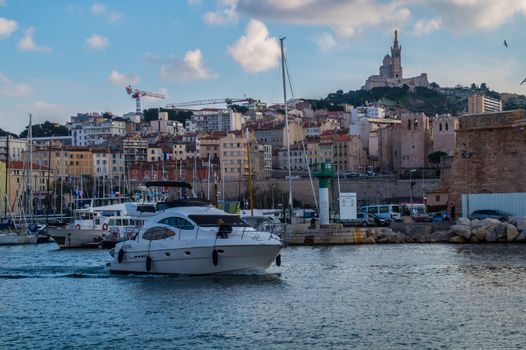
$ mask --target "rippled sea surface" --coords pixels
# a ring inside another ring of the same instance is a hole
[[[51,244],[33,246],[0,247],[0,349],[340,349],[361,348],[384,349],[406,348],[429,349],[447,348],[492,349],[526,348],[526,245],[376,245],[321,247],[289,247],[283,252],[282,267],[271,266],[266,275],[256,276],[233,275],[197,277],[112,276],[104,265],[111,259],[107,250],[58,250]]]

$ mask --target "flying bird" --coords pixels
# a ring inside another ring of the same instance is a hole
[[[507,49],[508,45],[508,44],[506,40],[505,39],[503,44]]]
[[[524,84],[526,81],[526,77],[521,83],[520,85]]]

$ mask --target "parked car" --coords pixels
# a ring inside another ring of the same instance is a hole
[[[382,217],[378,215],[370,214],[371,215],[372,215],[374,219],[375,225],[380,226],[389,226],[391,222],[391,219],[387,219]]]
[[[406,204],[407,209],[409,213],[409,214],[414,222],[431,222],[432,220],[431,216],[427,213],[426,205],[422,204]]]
[[[374,215],[363,212],[358,212],[357,214],[357,218],[354,220],[337,220],[345,226],[357,226],[366,227],[373,226],[376,224]]]
[[[471,213],[470,218],[472,220],[477,219],[481,220],[486,218],[490,218],[497,219],[501,221],[508,221],[511,215],[511,214],[498,210],[476,210]]]
[[[433,212],[428,214],[431,218],[431,221],[434,222],[444,222],[444,217],[443,212]]]
[[[399,221],[401,218],[401,209],[399,205],[395,204],[381,204],[379,205],[373,205],[363,206],[358,209],[361,212],[367,212],[371,214],[375,215],[385,220],[393,221]]]

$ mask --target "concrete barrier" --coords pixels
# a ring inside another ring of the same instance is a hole
[[[367,228],[321,228],[311,229],[295,226],[287,228],[283,238],[288,245],[325,245],[348,244],[360,244],[365,243],[367,236]]]

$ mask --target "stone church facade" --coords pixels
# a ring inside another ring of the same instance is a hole
[[[406,85],[411,89],[418,87],[428,87],[429,85],[426,73],[422,73],[420,76],[409,78],[403,78],[403,71],[401,63],[401,47],[398,42],[398,31],[395,29],[393,46],[391,48],[391,55],[386,55],[383,60],[383,64],[379,68],[379,75],[370,76],[366,81],[364,86],[362,86],[362,90],[369,90],[376,87],[402,87]]]

